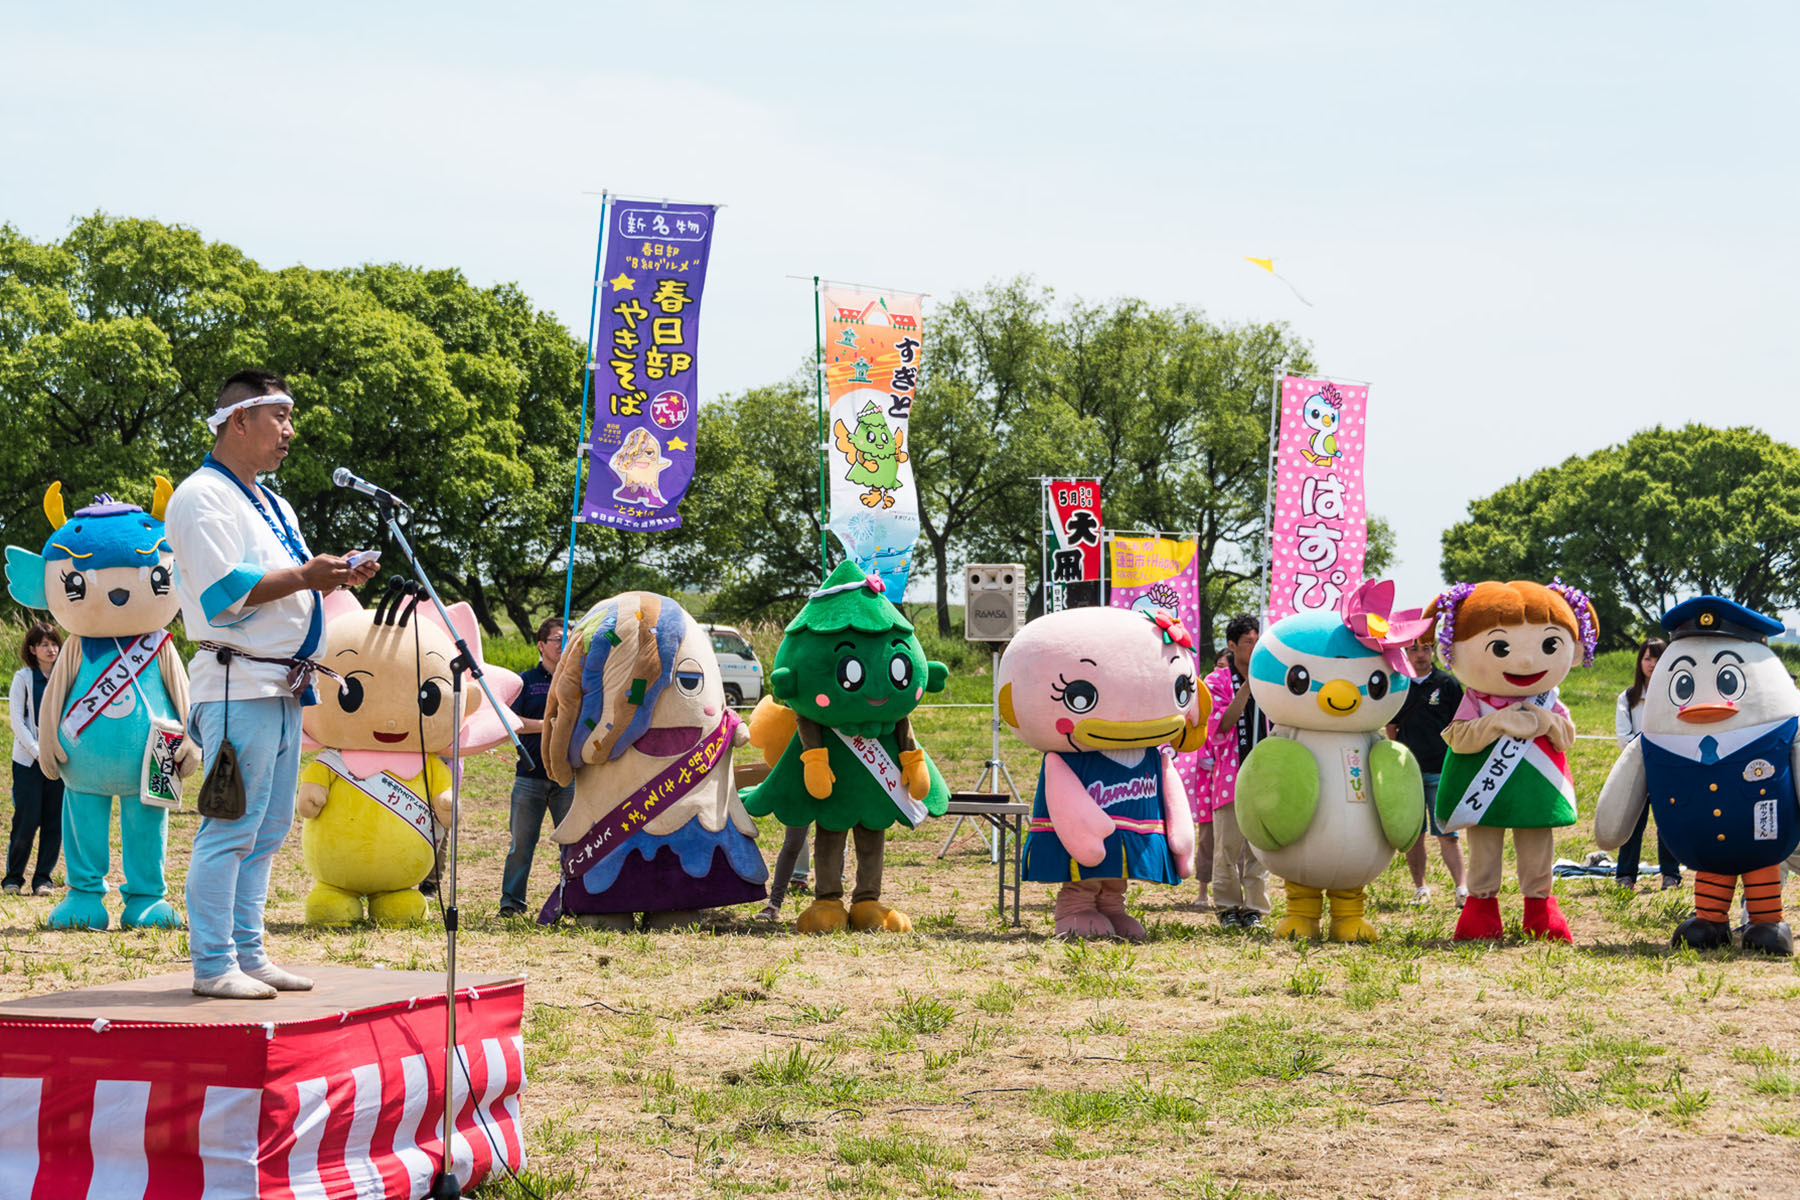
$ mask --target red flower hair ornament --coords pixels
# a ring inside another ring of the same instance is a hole
[[[1420,609],[1391,611],[1396,587],[1391,580],[1366,580],[1340,602],[1340,610],[1346,626],[1359,643],[1380,654],[1389,669],[1412,678],[1413,674],[1403,649],[1428,631],[1430,620],[1422,617]]]
[[[1165,610],[1156,609],[1148,611],[1143,614],[1158,627],[1165,644],[1174,644],[1190,650],[1193,650],[1193,638],[1179,617]]]

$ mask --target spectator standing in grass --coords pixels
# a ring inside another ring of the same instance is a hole
[[[1435,814],[1436,793],[1446,751],[1442,735],[1462,701],[1463,690],[1454,677],[1437,665],[1435,643],[1423,636],[1405,649],[1414,680],[1394,722],[1386,727],[1387,737],[1406,746],[1418,760],[1425,789],[1425,832],[1437,838],[1441,856],[1453,882],[1457,907],[1461,908],[1468,897],[1459,834],[1442,830]],[[1415,889],[1413,904],[1421,906],[1430,901],[1431,891],[1425,880],[1428,857],[1426,838],[1422,835],[1404,855]]]
[[[1650,677],[1667,646],[1663,639],[1652,637],[1642,642],[1634,663],[1633,685],[1618,695],[1615,711],[1615,731],[1618,745],[1622,749],[1641,733],[1645,695]],[[1635,890],[1650,807],[1646,804],[1631,835],[1619,849],[1615,873],[1617,885],[1625,890]],[[1661,887],[1665,890],[1679,888],[1682,882],[1680,862],[1668,851],[1659,832],[1657,842]]]
[[[503,872],[503,890],[499,913],[503,917],[527,916],[526,897],[530,874],[546,811],[552,817],[552,830],[566,817],[573,799],[573,786],[557,786],[548,776],[541,750],[543,719],[551,682],[562,654],[563,628],[560,619],[543,620],[536,632],[537,664],[521,674],[522,688],[511,708],[520,719],[520,740],[529,758],[518,759],[510,802],[510,845]]]
[[[26,889],[25,869],[36,841],[37,855],[29,892],[44,896],[52,892],[51,873],[58,860],[61,846],[63,782],[46,778],[38,763],[39,713],[49,674],[61,649],[61,636],[53,626],[37,623],[25,632],[20,651],[24,665],[13,677],[10,692],[9,711],[13,742],[12,749],[13,811],[4,881],[5,894],[17,894]]]
[[[1233,618],[1226,628],[1227,654],[1223,664],[1205,678],[1213,700],[1205,752],[1214,759],[1211,827],[1214,845],[1213,898],[1222,925],[1231,928],[1255,928],[1269,912],[1268,870],[1255,855],[1239,829],[1234,806],[1237,771],[1253,747],[1269,734],[1269,724],[1252,697],[1247,674],[1252,654],[1261,632],[1258,618],[1245,614]]]

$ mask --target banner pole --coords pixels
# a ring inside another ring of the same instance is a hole
[[[1271,609],[1269,590],[1271,579],[1273,548],[1273,494],[1278,467],[1277,424],[1282,405],[1281,382],[1283,371],[1278,366],[1273,372],[1268,452],[1268,471],[1265,482],[1264,541],[1259,586],[1259,601],[1262,630],[1267,631]]]
[[[817,399],[818,452],[819,474],[818,490],[820,539],[820,579],[825,579],[828,574],[828,549],[827,526],[828,500],[827,491],[826,370],[821,311],[822,295],[819,276],[814,275],[815,355],[815,368]]]
[[[599,273],[603,267],[608,193],[603,191],[590,305],[590,322],[584,352],[580,435],[577,448],[577,465],[573,493],[569,546],[565,569],[565,591],[562,621],[562,645],[567,646],[569,621],[572,605],[573,570],[586,461],[588,454],[588,419],[595,355],[594,343],[600,282]]]

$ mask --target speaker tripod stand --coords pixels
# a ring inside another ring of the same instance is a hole
[[[992,652],[991,669],[992,691],[990,722],[991,742],[990,755],[973,790],[973,795],[1005,797],[1007,802],[1019,803],[1019,796],[1010,772],[1000,754],[999,742],[1002,722],[999,715],[997,674],[1000,651],[997,645]],[[996,824],[982,834],[988,845],[992,862],[1000,863],[1004,847],[1002,829]],[[969,814],[959,814],[937,856],[940,860],[948,853]]]

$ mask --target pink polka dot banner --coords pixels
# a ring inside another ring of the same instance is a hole
[[[1281,411],[1272,520],[1273,531],[1269,612],[1271,622],[1303,611],[1336,610],[1341,599],[1361,582],[1367,542],[1366,503],[1363,480],[1368,386],[1285,376],[1281,382]]]

